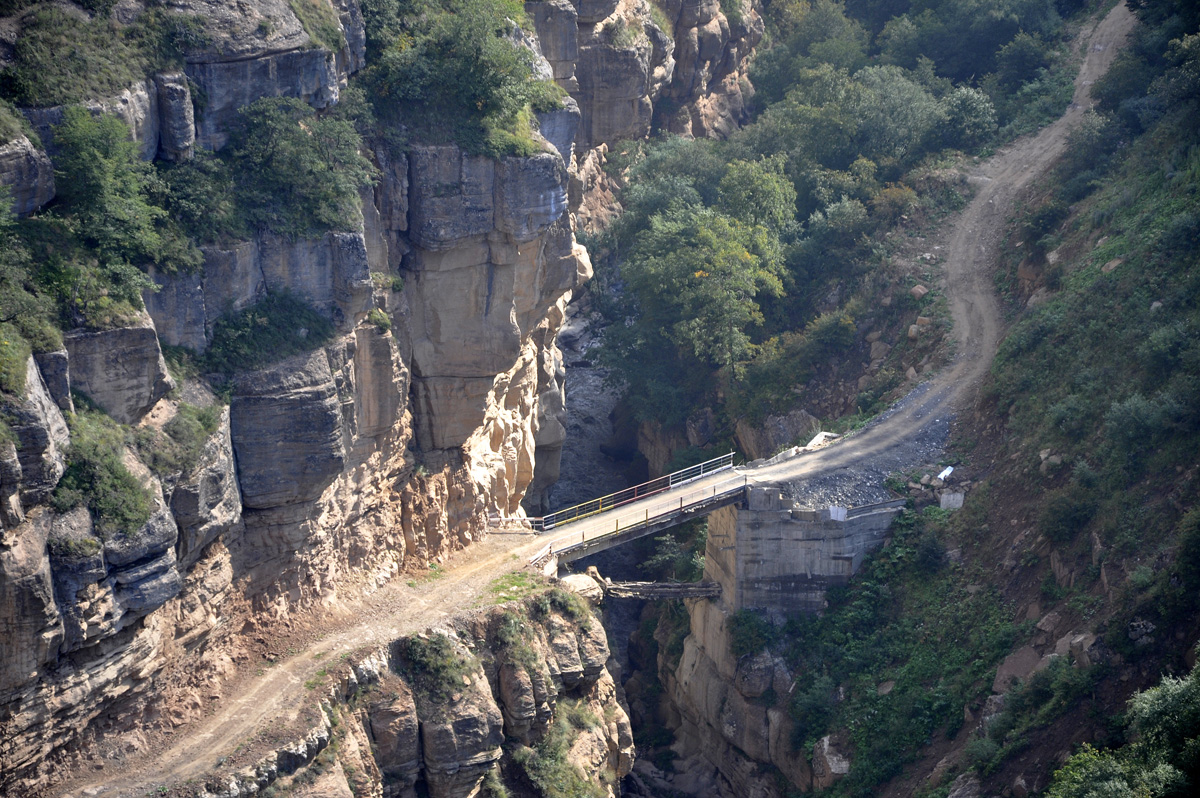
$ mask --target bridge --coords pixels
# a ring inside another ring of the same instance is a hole
[[[689,520],[706,516],[717,509],[743,500],[749,481],[748,476],[733,465],[733,452],[633,487],[540,517],[524,519],[535,530],[541,533],[561,532],[531,559],[531,565],[539,566],[554,562],[561,565],[604,551],[635,539],[660,532]]]

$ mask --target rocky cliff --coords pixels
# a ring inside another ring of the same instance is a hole
[[[547,777],[591,785],[589,794],[618,795],[618,784],[633,768],[633,740],[623,696],[608,667],[611,660],[603,628],[585,603],[558,590],[524,600],[455,617],[449,624],[400,640],[341,665],[309,733],[243,766],[223,764],[207,777],[200,795],[210,798],[253,794],[275,783],[287,791],[315,781],[320,795],[451,796],[494,794],[497,784],[519,790],[521,786]],[[335,757],[342,767],[327,768]]]
[[[9,411],[15,440],[0,450],[0,635],[8,655],[0,666],[0,785],[33,791],[54,782],[55,763],[91,739],[136,723],[164,724],[153,703],[163,685],[218,685],[241,635],[264,630],[341,591],[387,579],[410,564],[421,566],[486,535],[489,517],[519,516],[526,492],[553,483],[564,434],[561,358],[554,343],[571,293],[591,277],[587,253],[574,239],[582,163],[598,164],[593,147],[647,134],[660,97],[696,111],[689,133],[717,135],[737,116],[737,103],[705,99],[741,69],[757,34],[730,27],[712,4],[672,11],[674,31],[661,31],[644,3],[551,0],[527,5],[542,67],[572,95],[563,110],[539,115],[544,153],[496,160],[469,155],[451,143],[370,151],[380,179],[363,196],[360,230],[295,240],[270,234],[204,247],[197,270],[153,273],[142,317],[115,329],[66,331],[64,349],[28,359],[25,397]],[[363,18],[354,0],[333,3],[342,38],[336,52],[318,43],[283,0],[188,0],[178,9],[205,18],[210,38],[180,71],[151,75],[114,97],[94,98],[85,107],[124,120],[144,159],[179,160],[224,145],[236,110],[262,97],[298,97],[319,109],[330,107],[365,60]],[[220,317],[282,290],[302,297],[333,324],[334,337],[319,348],[229,379],[218,423],[193,462],[168,474],[153,474],[128,450],[125,463],[151,497],[150,519],[132,534],[100,531],[85,506],[57,514],[47,502],[65,469],[73,388],[130,431],[162,431],[180,411],[180,401],[207,407],[218,401],[200,380],[175,381],[165,366],[162,344],[203,352]],[[28,214],[54,200],[53,152],[20,138],[0,149],[0,180],[12,189],[16,213]],[[43,144],[51,144],[62,107],[23,109]],[[530,729],[524,697],[487,716]],[[591,692],[613,690],[601,658],[586,675]],[[564,664],[552,678],[572,689],[583,682]],[[529,690],[511,673],[504,690]],[[536,688],[534,706],[554,701]]]

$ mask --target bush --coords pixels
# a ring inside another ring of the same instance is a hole
[[[450,703],[452,694],[461,692],[464,686],[463,681],[478,669],[478,663],[470,655],[461,653],[455,643],[443,633],[433,633],[426,636],[410,636],[399,641],[398,646],[400,673],[406,677],[417,695],[433,706]]]
[[[237,371],[259,369],[295,354],[315,349],[332,338],[334,330],[332,323],[300,298],[286,291],[267,294],[252,307],[218,320],[214,326],[212,341],[202,360],[205,370],[230,375]]]
[[[770,620],[760,612],[752,610],[737,610],[730,619],[729,624],[731,653],[736,657],[740,658],[744,656],[756,654],[766,648],[778,637],[778,630]]]
[[[379,329],[385,332],[390,330],[392,326],[392,322],[389,316],[381,308],[372,308],[369,312],[367,318],[368,322],[375,325]]]
[[[1065,488],[1052,492],[1048,497],[1042,508],[1039,524],[1042,532],[1054,542],[1067,543],[1089,523],[1097,508],[1097,502],[1091,491],[1077,484],[1073,484]]]
[[[67,468],[52,497],[51,504],[57,512],[63,513],[84,504],[92,513],[96,534],[103,540],[119,535],[128,536],[135,535],[149,519],[153,508],[150,492],[128,471],[123,461],[127,434],[115,421],[98,411],[80,408],[71,421],[71,442],[67,454]]]
[[[251,227],[268,230],[294,238],[317,235],[330,230],[353,230],[359,227],[359,191],[374,179],[374,169],[360,153],[361,137],[351,121],[332,115],[318,117],[312,107],[297,98],[263,98],[239,110],[239,118],[231,134],[229,149],[234,163],[233,180],[243,215]]]

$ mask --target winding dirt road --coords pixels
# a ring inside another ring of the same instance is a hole
[[[1064,152],[1068,135],[1089,105],[1088,88],[1108,68],[1135,21],[1123,2],[1080,38],[1088,49],[1075,84],[1074,103],[1061,119],[1032,136],[1021,138],[981,164],[970,179],[979,188],[969,206],[954,220],[941,245],[946,253],[944,288],[950,304],[958,350],[952,365],[911,393],[876,422],[838,444],[770,466],[738,472],[751,482],[764,484],[803,481],[821,475],[834,480],[851,470],[879,475],[929,461],[929,455],[944,444],[953,412],[970,406],[997,349],[1004,323],[992,289],[992,269],[1002,231],[1017,196]],[[519,568],[552,538],[518,530],[499,532],[450,559],[445,576],[414,586],[395,581],[367,598],[344,605],[337,617],[326,621],[327,634],[321,641],[257,674],[238,680],[207,717],[151,740],[144,750],[108,767],[103,776],[93,773],[62,785],[57,795],[140,798],[161,788],[203,777],[242,743],[267,728],[292,725],[316,698],[303,684],[340,653],[371,647],[425,628],[470,605],[495,577]],[[559,544],[578,539],[581,530],[572,524],[552,537]],[[727,472],[706,478],[714,485],[731,477]],[[702,489],[709,483],[697,480],[688,489]]]

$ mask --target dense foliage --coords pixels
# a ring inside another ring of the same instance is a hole
[[[1167,675],[1158,686],[1137,694],[1130,701],[1126,718],[1133,741],[1126,746],[1112,750],[1099,750],[1087,744],[1055,773],[1053,783],[1046,794],[1050,798],[1088,798],[1101,795],[1116,798],[1173,798],[1194,795],[1200,780],[1200,670],[1194,668],[1184,679]]]
[[[530,154],[538,150],[530,137],[530,105],[542,110],[557,105],[561,92],[552,84],[532,79],[532,53],[515,41],[516,26],[525,20],[522,4],[508,0],[372,0],[363,6],[370,66],[361,80],[380,118],[390,124],[410,127],[421,139],[452,139],[469,151],[491,155]]]
[[[716,404],[730,423],[788,409],[814,370],[856,340],[856,315],[865,309],[847,296],[889,253],[888,230],[911,213],[936,213],[959,200],[927,177],[938,170],[936,155],[947,148],[978,149],[1060,114],[1069,99],[1071,82],[1060,11],[1051,0],[1009,0],[985,12],[980,3],[836,2],[770,3],[766,17],[776,41],[754,61],[757,118],[725,142],[668,139],[620,148],[612,161],[628,187],[621,195],[626,214],[596,243],[598,283],[608,296],[605,361],[628,388],[628,401],[638,419],[678,424],[692,407]],[[881,374],[859,402],[867,410],[897,382],[892,374]],[[821,302],[829,294],[844,297],[834,310]]]

